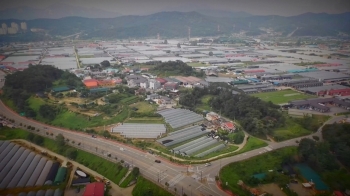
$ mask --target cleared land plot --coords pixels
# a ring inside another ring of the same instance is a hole
[[[289,101],[306,99],[310,98],[314,98],[316,96],[300,93],[296,91],[290,90],[280,90],[282,91],[278,91],[262,93],[253,94],[252,96],[257,97],[264,101],[270,101],[275,104],[277,104],[288,103]]]
[[[209,104],[210,99],[214,96],[211,95],[206,95],[202,97],[201,100],[201,104],[198,106],[196,107],[199,109],[210,111],[211,111],[211,108]]]
[[[112,132],[116,132],[127,138],[156,138],[160,136],[166,132],[166,127],[162,124],[147,124],[127,123],[123,123],[123,124],[116,127],[112,128]]]
[[[157,112],[164,117],[166,122],[173,128],[175,129],[178,128],[195,123],[199,122],[204,120],[204,118],[200,115],[193,112],[189,110],[181,109],[165,109]]]
[[[140,113],[147,113],[155,111],[155,107],[152,105],[146,102],[136,102],[138,103],[131,104],[130,107],[139,109],[135,112]]]
[[[170,134],[166,137],[158,140],[156,141],[168,147],[169,146],[177,144],[191,139],[208,133],[208,131],[202,131],[200,126],[192,126],[175,132],[169,133]]]

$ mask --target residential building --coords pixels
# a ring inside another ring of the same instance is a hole
[[[9,27],[7,30],[8,34],[16,34],[18,31],[18,29],[13,27]]]
[[[13,22],[11,24],[11,28],[15,28],[18,32],[19,28],[19,27],[17,23]]]
[[[145,89],[149,87],[149,82],[147,81],[143,82],[141,82],[140,85],[141,88],[145,88]]]
[[[152,79],[150,79],[149,82],[149,88],[155,90],[160,89],[161,88],[161,84],[158,80]]]
[[[27,30],[27,26],[26,22],[22,22],[20,23],[21,27],[21,30]]]
[[[167,90],[174,90],[178,88],[178,83],[172,82],[168,82],[164,84],[164,89]]]
[[[7,27],[8,28],[6,23],[2,23],[2,29],[6,29],[7,31]]]
[[[220,117],[218,114],[217,114],[213,112],[210,112],[206,114],[206,119],[209,121],[215,121],[221,118]]]
[[[1,28],[0,29],[0,35],[6,35],[7,33],[7,29]]]
[[[226,122],[221,124],[221,128],[228,131],[234,131],[236,129],[234,123],[232,122]]]

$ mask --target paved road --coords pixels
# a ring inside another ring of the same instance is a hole
[[[182,195],[182,193],[186,193],[188,195],[210,195],[214,196],[227,195],[217,187],[215,181],[215,177],[218,173],[221,167],[230,163],[242,160],[268,152],[272,150],[288,146],[295,146],[298,144],[294,141],[302,139],[299,138],[278,143],[270,143],[269,146],[251,151],[242,154],[212,162],[212,165],[208,167],[204,167],[204,165],[190,165],[188,166],[175,164],[156,156],[140,150],[136,148],[120,143],[102,138],[93,138],[87,134],[50,126],[41,123],[21,116],[9,109],[0,101],[0,114],[15,120],[15,124],[19,125],[20,124],[33,126],[41,131],[35,133],[48,137],[54,137],[61,133],[64,137],[70,139],[70,144],[76,147],[103,157],[112,161],[115,161],[115,156],[119,160],[123,160],[128,164],[139,167],[142,175],[151,180],[164,186],[165,182],[168,182],[170,190],[174,192],[175,187],[177,190],[177,194]],[[326,123],[332,123],[336,120],[343,118],[344,117],[336,117],[335,119],[331,119]],[[206,179],[207,183],[200,183],[201,176]],[[155,163],[156,158],[162,160],[162,163]],[[46,132],[53,133],[53,136],[47,135]],[[111,158],[105,156],[109,153],[112,155]],[[320,135],[320,131],[314,134]],[[71,143],[74,140],[74,144]]]

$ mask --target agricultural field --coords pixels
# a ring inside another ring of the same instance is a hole
[[[277,142],[307,135],[308,135],[316,131],[323,123],[329,119],[329,117],[328,116],[320,115],[313,115],[310,117],[298,118],[294,118],[286,116],[285,118],[286,120],[285,125],[274,130],[273,131],[272,136]]]
[[[145,113],[154,112],[156,110],[156,106],[154,105],[149,104],[148,102],[143,101],[141,102],[137,102],[130,105],[128,105],[132,108],[136,108],[138,113]]]
[[[223,183],[223,187],[229,190],[236,195],[246,195],[247,193],[237,184],[240,179],[246,184],[250,185],[250,180],[254,174],[264,173],[268,174],[269,170],[275,171],[282,168],[281,166],[284,161],[297,153],[297,147],[289,147],[281,149],[271,152],[265,153],[264,155],[260,155],[252,158],[248,160],[232,163],[222,168],[220,172],[219,177],[222,182],[227,182],[227,186]],[[275,176],[274,181],[276,184],[280,180],[284,180],[285,175],[281,174],[276,174],[276,172],[273,172]]]
[[[316,96],[306,94],[291,90],[279,90],[281,91],[269,92],[253,94],[252,96],[257,97],[264,101],[270,101],[275,104],[279,104],[288,103],[289,101],[300,100],[304,99],[315,98]]]

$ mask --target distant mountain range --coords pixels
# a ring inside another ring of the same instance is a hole
[[[308,13],[296,16],[287,17],[277,16],[255,16],[245,13],[233,15],[235,13],[223,13],[219,15],[212,13],[214,16],[204,15],[197,12],[159,12],[159,13],[143,16],[121,16],[113,18],[95,18],[73,17],[68,17],[57,19],[35,19],[26,21],[29,28],[39,28],[47,30],[48,34],[53,36],[58,35],[64,36],[73,34],[79,32],[84,32],[84,38],[115,38],[119,39],[128,38],[155,37],[159,33],[162,38],[181,37],[187,37],[188,33],[188,28],[191,28],[191,36],[206,36],[229,35],[236,32],[245,31],[249,35],[258,35],[264,33],[260,28],[269,28],[287,35],[297,29],[292,36],[335,36],[341,33],[350,34],[350,13],[336,14],[328,14],[322,13],[318,14],[312,13]],[[20,22],[23,20],[0,20],[0,23]]]
[[[12,19],[29,20],[41,18],[56,19],[65,17],[74,16],[92,18],[112,18],[117,17],[122,15],[114,12],[110,12],[98,9],[91,8],[89,9],[81,7],[69,5],[61,3],[57,3],[49,6],[44,9],[37,9],[25,6],[8,9],[2,10],[0,12],[0,19]]]

